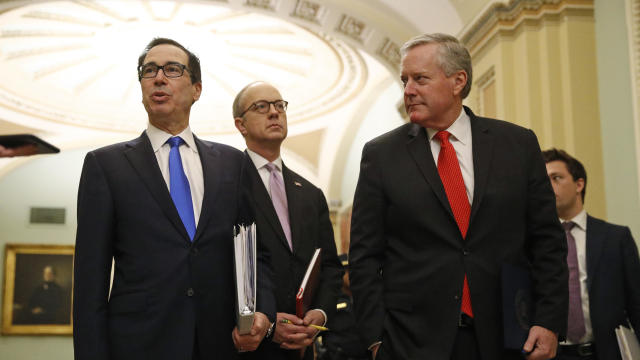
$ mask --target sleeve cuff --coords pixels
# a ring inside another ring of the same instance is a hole
[[[326,312],[321,309],[317,308],[318,309],[312,309],[320,312],[321,312],[324,318],[324,322],[323,322],[322,326],[325,326],[328,320],[326,313]]]

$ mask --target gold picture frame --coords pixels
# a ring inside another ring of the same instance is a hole
[[[2,316],[2,335],[72,335],[72,298],[74,245],[67,245],[5,244],[5,259]]]

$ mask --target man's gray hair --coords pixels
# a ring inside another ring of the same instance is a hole
[[[471,89],[472,79],[472,69],[471,58],[469,53],[465,46],[460,43],[458,39],[451,35],[440,33],[427,34],[419,35],[407,41],[400,49],[400,53],[403,59],[409,51],[418,46],[434,43],[440,44],[438,62],[447,77],[460,70],[466,71],[467,76],[467,82],[461,93],[462,100],[467,97]]]

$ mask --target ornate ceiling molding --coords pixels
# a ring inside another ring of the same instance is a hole
[[[499,3],[494,4],[464,28],[459,37],[462,42],[467,46],[472,55],[476,53],[485,45],[497,34],[501,32],[508,32],[513,31],[526,22],[539,22],[545,19],[568,13],[593,15],[594,7],[594,0],[511,0],[507,4]]]
[[[4,80],[0,85],[0,105],[4,106],[3,112],[15,112],[13,117],[28,116],[63,125],[70,125],[92,129],[137,132],[146,124],[146,116],[141,105],[135,68],[137,56],[152,37],[163,36],[175,38],[200,56],[203,70],[203,95],[192,109],[191,124],[203,135],[236,133],[230,117],[231,102],[238,90],[251,81],[264,80],[276,85],[290,102],[289,123],[293,126],[338,109],[356,95],[367,79],[367,68],[357,50],[343,41],[327,34],[314,32],[292,23],[243,9],[237,10],[216,2],[205,3],[136,1],[118,2],[96,1],[60,1],[31,4],[0,12],[0,75]],[[255,6],[273,11],[281,6],[277,0],[264,1],[248,0],[242,6]],[[313,16],[319,16],[323,8],[299,1],[298,5],[317,10]]]

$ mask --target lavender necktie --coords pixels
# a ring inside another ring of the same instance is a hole
[[[291,232],[290,228],[287,198],[284,183],[282,177],[276,167],[272,162],[265,165],[270,174],[269,185],[272,202],[287,240],[290,249],[292,249]]]
[[[571,229],[575,226],[575,222],[563,222],[562,225],[565,231],[568,249],[567,261],[569,272],[569,310],[567,336],[568,340],[574,343],[578,343],[586,333],[581,298],[581,289],[579,268],[577,254],[576,244],[575,239],[571,233]]]

